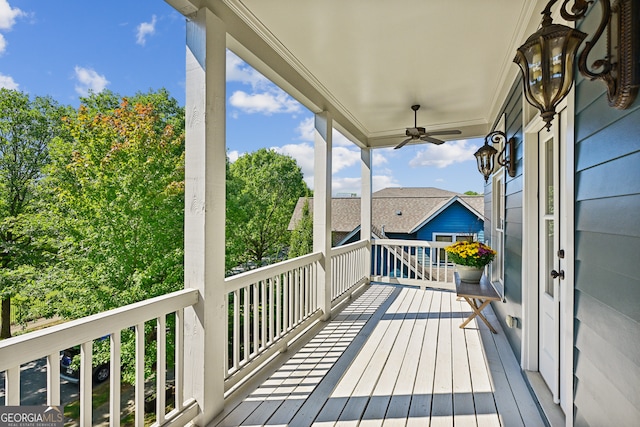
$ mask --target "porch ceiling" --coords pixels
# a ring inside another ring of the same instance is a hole
[[[165,0],[186,15],[195,12],[198,4],[206,4],[227,24],[228,47],[314,112],[331,111],[336,127],[360,146],[379,147],[394,146],[403,139],[405,128],[413,126],[412,104],[422,104],[417,124],[430,130],[460,129],[464,133],[454,139],[483,136],[489,131],[508,90],[518,73],[517,66],[512,63],[516,48],[537,26],[545,1],[510,0],[461,1],[457,0],[405,0],[401,1],[341,0],[312,1],[308,0]]]

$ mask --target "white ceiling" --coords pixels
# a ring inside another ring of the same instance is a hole
[[[545,1],[514,0],[203,0],[165,0],[186,15],[196,10],[196,3],[206,3],[227,25],[229,48],[297,99],[313,112],[330,111],[334,119],[334,126],[361,146],[379,147],[394,146],[403,139],[405,128],[413,126],[412,104],[422,105],[418,115],[418,126],[426,127],[427,131],[460,129],[465,137],[483,136],[489,132],[508,91],[518,75],[518,68],[513,62],[515,50],[537,26]]]

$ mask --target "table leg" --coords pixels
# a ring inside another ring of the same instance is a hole
[[[481,299],[481,304],[478,306],[474,300],[467,297],[463,297],[469,304],[474,312],[460,325],[460,328],[464,328],[471,320],[477,316],[480,317],[491,331],[492,333],[496,334],[497,332],[492,326],[487,319],[483,316],[481,312],[490,302],[490,300],[482,301]]]

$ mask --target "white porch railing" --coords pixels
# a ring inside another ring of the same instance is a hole
[[[422,288],[429,287],[449,289],[455,289],[453,264],[449,262],[445,247],[451,244],[450,242],[442,242],[387,239],[374,239],[371,244],[372,264],[371,281],[419,286]]]
[[[322,258],[321,253],[314,253],[276,264],[240,274],[225,279],[228,305],[228,340],[225,373],[225,390],[229,391],[233,387],[251,377],[262,364],[278,353],[286,350],[288,346],[312,325],[319,321],[322,314],[318,301],[319,292],[324,292],[323,284],[318,283],[317,274],[318,264]],[[363,241],[331,250],[332,272],[331,288],[332,306],[336,306],[350,290],[368,280],[367,259],[369,255],[368,242]]]
[[[229,391],[254,376],[264,363],[320,324],[319,298],[325,292],[331,293],[332,309],[350,296],[354,289],[369,281],[375,281],[444,288],[453,286],[453,269],[443,249],[449,243],[384,239],[359,242],[331,250],[331,283],[318,283],[318,270],[323,257],[319,252],[224,279],[228,316],[226,352],[224,371],[225,390]],[[136,425],[142,425],[144,414],[145,383],[144,378],[144,346],[150,342],[144,333],[145,322],[153,321],[157,333],[154,338],[157,348],[157,366],[166,366],[167,332],[167,316],[175,316],[175,408],[167,413],[164,393],[157,393],[155,424],[186,424],[199,413],[193,396],[183,396],[184,372],[184,309],[198,302],[198,290],[186,289],[163,296],[5,340],[0,342],[0,372],[5,372],[5,405],[20,405],[20,366],[43,357],[47,357],[47,404],[60,405],[60,350],[79,345],[81,350],[80,424],[87,427],[92,421],[92,349],[94,340],[108,336],[110,340],[111,360],[110,414],[120,414],[120,352],[122,331],[134,329],[136,338],[135,363],[136,368],[135,401]],[[166,370],[158,369],[155,390],[164,390],[167,385]],[[113,419],[111,425],[119,426],[119,420]]]
[[[144,326],[146,321],[154,321],[156,328],[157,366],[166,366],[167,335],[166,326],[167,315],[173,313],[175,317],[175,362],[174,366],[175,388],[174,410],[166,414],[165,390],[167,386],[166,369],[156,369],[156,424],[162,425],[178,418],[192,419],[198,412],[192,400],[183,396],[183,309],[198,302],[198,292],[192,288],[176,292],[19,336],[0,342],[0,372],[5,372],[5,405],[20,405],[20,365],[45,357],[47,361],[47,404],[56,406],[61,404],[60,381],[60,350],[80,345],[80,426],[92,425],[92,357],[93,341],[108,336],[110,340],[110,394],[110,414],[120,414],[120,382],[121,374],[120,355],[122,330],[135,330],[135,419],[136,425],[144,425],[145,382],[144,378],[145,356],[145,340]],[[120,416],[111,418],[111,426],[119,426]]]
[[[368,242],[364,241],[354,243],[331,249],[332,275],[331,299],[334,305],[338,299],[346,294],[355,286],[369,280],[370,273],[369,268],[370,264],[369,259],[370,255]]]

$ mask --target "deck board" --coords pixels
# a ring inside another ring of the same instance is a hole
[[[497,335],[492,334],[483,323],[474,320],[463,329],[458,326],[471,310],[465,301],[457,299],[454,292],[374,284],[336,316],[313,338],[235,406],[229,405],[211,426],[320,426],[324,427],[413,426],[485,426],[542,425],[542,419],[525,383],[516,360],[490,308],[483,312],[498,331]]]

